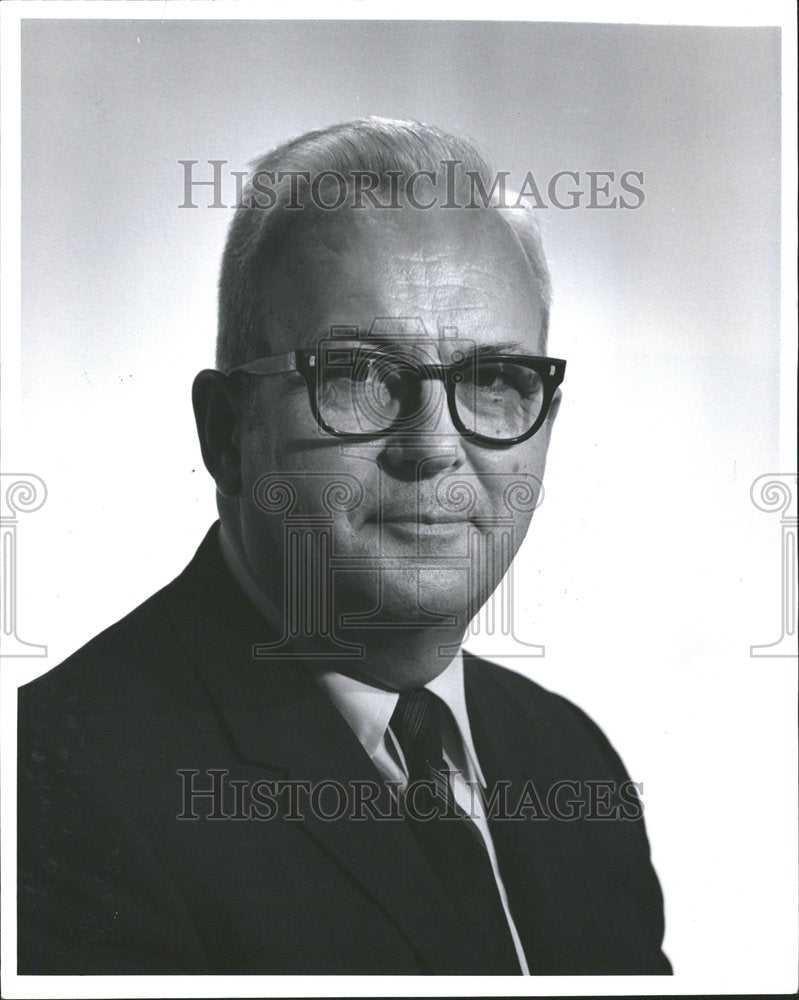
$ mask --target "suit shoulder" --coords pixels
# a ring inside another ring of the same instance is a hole
[[[464,650],[463,655],[467,683],[472,684],[483,682],[489,682],[508,692],[526,697],[546,696],[552,693],[536,682],[515,671],[470,653]]]
[[[19,688],[20,713],[30,710],[39,713],[47,703],[60,702],[105,691],[110,691],[139,683],[154,663],[163,658],[165,648],[174,648],[177,641],[162,602],[163,588],[115,623],[95,636],[55,667]]]
[[[502,698],[507,713],[523,713],[537,730],[558,741],[575,740],[588,745],[622,774],[627,774],[623,762],[600,726],[581,708],[569,699],[514,671],[470,654],[463,654],[467,683],[476,693],[478,698],[489,697],[493,699]]]
[[[464,653],[464,663],[467,685],[486,692],[490,690],[499,695],[512,700],[521,710],[553,711],[569,713],[570,709],[580,710],[568,700],[518,672],[468,653]]]

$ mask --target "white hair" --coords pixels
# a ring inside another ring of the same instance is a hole
[[[417,122],[368,117],[306,133],[279,146],[255,162],[229,231],[219,279],[219,315],[216,359],[217,367],[224,372],[269,353],[267,333],[260,325],[261,306],[268,291],[268,266],[298,212],[285,209],[292,197],[292,181],[288,175],[279,180],[278,175],[302,172],[313,177],[335,174],[346,179],[365,172],[385,183],[398,174],[408,177],[421,171],[440,175],[443,163],[459,163],[458,184],[462,187],[469,174],[478,178],[483,192],[488,190],[492,172],[474,144],[438,127]],[[546,339],[550,294],[550,281],[537,222],[532,207],[522,204],[501,214],[518,239],[532,270],[542,310],[542,339]],[[268,206],[259,203],[258,177],[270,177],[271,194]],[[491,207],[497,207],[495,188],[491,185]]]

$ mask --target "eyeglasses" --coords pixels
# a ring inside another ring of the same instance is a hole
[[[345,344],[332,338],[315,348],[298,349],[286,354],[257,360],[232,370],[230,376],[241,374],[263,376],[296,372],[304,379],[315,419],[323,430],[332,435],[354,439],[365,439],[418,428],[420,421],[429,420],[432,409],[438,405],[434,394],[422,392],[422,383],[436,378],[444,383],[449,412],[453,425],[463,437],[485,444],[514,445],[530,438],[543,425],[557,389],[565,375],[566,361],[548,357],[491,352],[490,348],[479,348],[468,353],[456,349],[451,364],[429,363],[408,347],[394,341]]]

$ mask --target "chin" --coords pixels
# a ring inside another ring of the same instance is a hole
[[[451,660],[447,658],[439,661],[426,659],[423,663],[412,662],[395,663],[397,662],[384,663],[378,659],[369,660],[368,668],[362,671],[362,679],[377,683],[399,691],[423,687],[446,669]]]
[[[348,582],[350,585],[337,590],[336,607],[340,616],[362,616],[367,621],[384,623],[387,628],[439,625],[447,627],[441,631],[460,630],[461,636],[471,620],[470,603],[466,596],[467,580],[464,570],[437,570],[407,568],[400,570],[369,571]],[[357,625],[348,623],[347,631]]]

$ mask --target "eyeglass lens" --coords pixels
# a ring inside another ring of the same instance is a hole
[[[392,429],[436,429],[441,415],[442,393],[423,393],[425,374],[419,359],[407,353],[361,347],[345,348],[341,347],[320,352],[317,371],[317,402],[321,418],[331,428],[342,433],[377,434]],[[537,371],[524,362],[484,358],[477,355],[457,367],[453,375],[456,413],[466,430],[498,441],[512,439],[527,432],[539,418],[544,400],[543,382]]]

